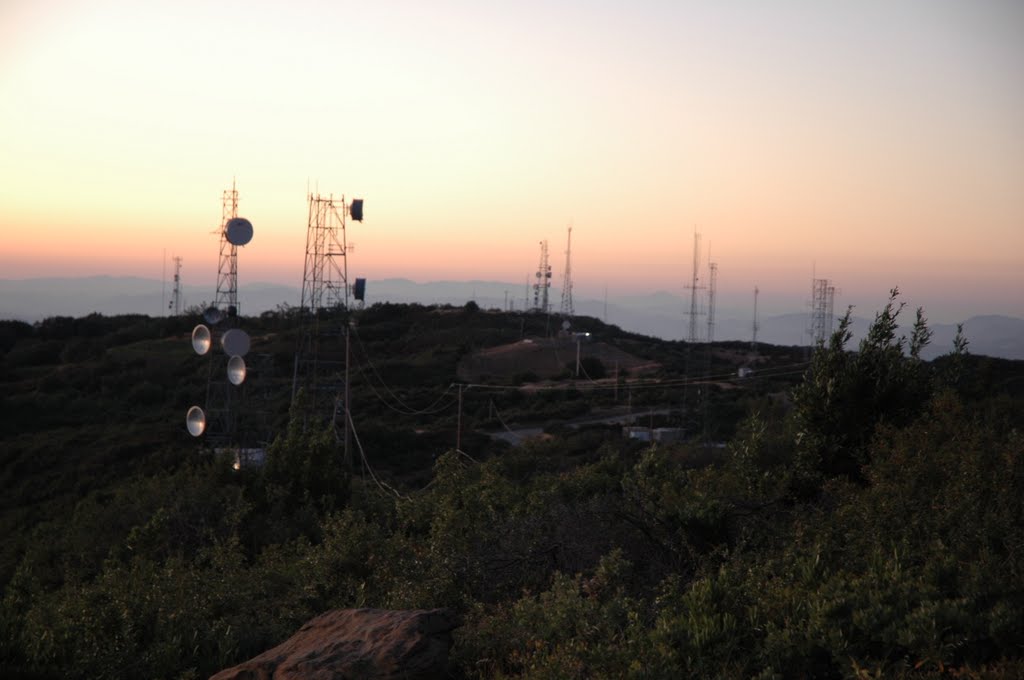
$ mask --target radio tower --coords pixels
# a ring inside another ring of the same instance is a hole
[[[688,287],[691,292],[691,304],[689,314],[689,325],[687,338],[689,343],[696,343],[699,341],[698,332],[698,316],[700,315],[699,296],[699,291],[703,290],[703,287],[699,286],[699,274],[700,234],[695,231],[694,236],[692,283]]]
[[[181,312],[181,301],[180,278],[180,274],[183,258],[179,256],[172,257],[175,266],[173,279],[174,285],[171,300],[168,305],[168,309],[173,311],[175,316],[180,316]]]
[[[339,417],[343,420],[345,463],[350,466],[349,393],[350,288],[348,283],[346,222],[348,217],[360,222],[363,218],[363,201],[357,198],[346,204],[344,197],[337,199],[310,194],[303,282],[299,312],[301,325],[293,375],[292,398],[294,404],[300,385],[305,387],[308,401],[304,410],[316,418],[336,424]],[[335,342],[344,337],[343,343]]]
[[[238,244],[247,242],[233,236],[229,228],[238,217],[239,196],[234,179],[231,188],[222,192],[222,218],[219,230],[219,250],[217,283],[214,302],[204,313],[204,319],[212,325],[220,325],[220,336],[222,340],[229,332],[237,331],[238,301],[237,266]],[[235,404],[237,397],[227,375],[228,354],[214,351],[211,355],[206,400],[206,440],[215,446],[232,443],[238,431],[238,411]]]
[[[571,239],[572,227],[570,224],[568,231],[566,257],[563,280],[561,307],[561,315],[567,318],[574,316],[574,309],[572,293],[573,285],[571,271]]]
[[[223,192],[222,199],[222,218],[219,231],[220,237],[217,283],[213,306],[232,317],[236,316],[238,310],[237,287],[237,246],[229,242],[227,238],[226,226],[230,219],[237,218],[238,202],[238,193],[233,179],[232,188]]]
[[[823,345],[832,333],[834,301],[836,289],[832,282],[828,279],[813,278],[812,283],[811,320],[809,332],[814,345]]]
[[[707,333],[707,343],[713,342],[714,336],[715,313],[717,278],[717,271],[718,267],[717,263],[709,262],[708,306]]]
[[[301,322],[299,346],[296,354],[293,381],[293,400],[302,382],[309,389],[311,399],[315,402],[319,391],[337,389],[340,385],[337,380],[322,380],[322,369],[341,369],[341,359],[321,356],[321,341],[340,336],[347,326],[341,316],[349,308],[349,293],[347,259],[346,217],[350,216],[357,221],[362,221],[362,200],[357,199],[346,205],[344,197],[337,199],[310,194],[308,198],[308,217],[303,282],[299,311]]]
[[[757,334],[759,329],[758,312],[758,301],[759,289],[755,285],[754,294],[754,307],[753,312],[752,335],[751,349],[756,352]]]
[[[549,297],[549,290],[551,283],[552,272],[548,260],[548,243],[546,239],[540,242],[541,253],[538,269],[535,275],[536,280],[534,284],[534,311],[545,313],[550,312]]]

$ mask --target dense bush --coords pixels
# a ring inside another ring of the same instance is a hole
[[[455,676],[469,678],[1020,677],[1024,664],[1024,437],[1018,429],[1018,402],[1008,395],[980,396],[965,360],[952,380],[949,361],[926,365],[916,357],[928,334],[922,316],[909,341],[895,336],[896,296],[856,352],[846,352],[847,325],[819,349],[788,410],[779,399],[757,398],[724,451],[688,444],[647,447],[598,429],[562,432],[479,460],[454,450],[435,458],[425,488],[399,490],[345,462],[336,432],[319,428],[297,407],[261,469],[231,470],[230,460],[181,455],[192,461],[139,472],[107,488],[85,489],[64,515],[37,524],[4,587],[0,616],[0,665],[13,676],[89,678],[207,676],[282,641],[305,621],[331,607],[454,607],[465,619],[452,651]],[[524,410],[545,400],[571,414],[580,395],[552,390],[533,401],[518,394],[507,401]],[[395,436],[386,456],[388,467],[400,467],[403,447],[417,447],[418,436]],[[160,402],[159,386],[141,381],[134,400]],[[365,427],[366,444],[387,441],[387,428],[379,423]],[[147,360],[116,355],[102,360],[142,369]],[[385,323],[399,322],[394,309],[368,309]],[[488,312],[455,308],[444,313],[478,320]],[[466,412],[488,410],[468,394]]]

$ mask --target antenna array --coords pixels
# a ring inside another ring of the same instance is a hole
[[[756,351],[757,335],[760,327],[758,317],[758,303],[759,289],[755,285],[754,294],[753,319],[752,326],[752,337],[751,346],[752,350]]]
[[[200,355],[210,354],[210,367],[207,384],[205,407],[193,406],[187,412],[186,425],[190,434],[197,437],[205,434],[210,445],[232,445],[236,447],[236,465],[239,465],[237,415],[233,403],[239,398],[236,392],[246,380],[247,372],[245,357],[250,351],[250,338],[245,331],[236,327],[238,306],[237,293],[237,248],[246,244],[252,239],[252,223],[237,216],[238,194],[233,181],[232,189],[222,194],[222,222],[219,229],[219,247],[218,278],[214,304],[204,311],[203,318],[207,325],[200,323],[194,328],[191,341],[194,351]],[[180,301],[179,286],[181,258],[176,256],[175,300]],[[222,352],[210,351],[219,345]],[[220,326],[219,335],[213,330]]]
[[[700,241],[701,235],[695,231],[694,237],[692,280],[691,285],[687,287],[691,290],[691,301],[690,310],[688,314],[689,318],[688,331],[687,339],[689,343],[696,343],[699,341],[698,332],[698,318],[701,314],[700,305],[700,297],[699,292],[704,289],[699,284]]]
[[[172,297],[168,304],[168,309],[173,311],[174,316],[180,316],[182,303],[181,296],[181,291],[180,284],[181,276],[180,276],[183,258],[179,256],[172,257],[175,266],[174,271]]]
[[[238,200],[238,193],[233,179],[232,189],[223,191],[222,198],[222,217],[219,230],[219,252],[217,281],[213,307],[226,311],[228,315],[233,316],[237,314],[238,307],[237,292],[237,245],[228,239],[226,227],[231,220],[237,218]]]
[[[552,271],[548,261],[548,244],[547,240],[540,241],[540,260],[537,271],[535,275],[536,280],[533,286],[534,294],[533,299],[534,303],[533,307],[534,311],[545,313],[550,313],[549,292],[551,283]]]
[[[819,345],[824,343],[832,333],[834,316],[834,300],[836,289],[832,282],[828,279],[812,278],[812,287],[811,315],[809,332],[814,345]]]
[[[573,285],[571,271],[571,241],[572,227],[571,224],[568,229],[565,267],[564,269],[561,304],[561,315],[566,318],[574,316],[573,293]]]
[[[303,284],[300,305],[300,330],[293,375],[292,400],[294,405],[301,386],[305,389],[306,408],[314,417],[335,422],[342,415],[345,435],[345,457],[348,464],[349,422],[347,417],[349,398],[349,366],[350,298],[363,301],[365,293],[365,279],[355,279],[355,286],[349,286],[347,256],[352,247],[347,241],[346,227],[348,218],[361,222],[363,218],[363,201],[357,198],[346,204],[344,196],[338,199],[310,194],[307,199],[309,204]],[[339,355],[336,339],[344,337],[344,355]]]
[[[713,342],[714,337],[715,315],[715,309],[717,289],[717,273],[718,267],[717,263],[709,262],[708,308],[707,329],[707,343]]]

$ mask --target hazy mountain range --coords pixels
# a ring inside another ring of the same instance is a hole
[[[0,319],[16,319],[33,322],[52,316],[82,316],[94,312],[109,315],[138,313],[156,316],[170,313],[171,285],[145,278],[101,276],[97,277],[0,280]],[[662,291],[607,300],[574,299],[575,313],[592,316],[633,332],[669,339],[681,339],[687,336],[689,299]],[[523,309],[524,285],[482,281],[442,281],[418,283],[405,279],[370,280],[367,285],[366,304],[389,301],[461,305],[472,299],[483,308]],[[963,320],[971,353],[1024,361],[1024,319],[988,314]],[[301,292],[297,287],[268,283],[243,284],[239,292],[241,313],[253,316],[283,305],[298,306]],[[778,345],[809,345],[807,310],[796,310],[792,313],[759,318],[758,341]],[[717,309],[713,339],[751,341],[752,332],[751,310]],[[956,332],[956,324],[929,324],[934,334],[925,356],[929,358],[948,352]],[[200,306],[214,297],[209,287],[182,286],[182,308]],[[852,348],[868,329],[870,319],[854,316]],[[553,288],[549,299],[554,310],[559,308],[560,292]],[[700,317],[700,334],[706,335],[706,317]],[[907,323],[912,321],[912,310],[905,310]]]

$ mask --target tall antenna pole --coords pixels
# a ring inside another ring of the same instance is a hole
[[[691,292],[691,304],[689,314],[689,325],[687,338],[689,343],[695,343],[699,341],[698,334],[699,296],[699,292],[702,288],[699,285],[700,240],[701,236],[695,231],[694,236],[692,282],[689,287]]]
[[[718,265],[713,262],[709,262],[708,308],[707,331],[707,340],[709,344],[714,341],[715,312],[717,279],[717,273]]]
[[[534,284],[534,310],[546,314],[550,312],[549,293],[552,273],[548,258],[548,244],[547,240],[540,241],[540,260],[537,271],[535,275],[536,280]]]
[[[232,189],[223,191],[222,198],[222,219],[220,227],[220,241],[217,283],[214,302],[214,307],[226,312],[228,316],[236,316],[238,309],[237,286],[237,246],[228,242],[226,227],[229,220],[237,217],[238,203],[238,192],[233,178]]]
[[[752,324],[752,341],[751,346],[752,350],[756,351],[757,335],[759,329],[758,312],[758,301],[759,289],[755,285],[754,294],[753,323]]]
[[[572,293],[573,285],[571,271],[571,244],[572,224],[568,228],[565,268],[563,278],[561,309],[561,316],[566,317],[572,317],[574,313],[573,297]]]
[[[165,309],[163,306],[166,301],[166,264],[167,266],[166,257],[166,248],[164,248],[162,256],[162,292],[161,307]]]
[[[834,300],[836,289],[831,280],[814,278],[812,282],[811,319],[810,335],[814,345],[823,344],[832,333],[834,313]]]
[[[168,308],[173,310],[175,316],[180,316],[181,312],[181,302],[180,275],[183,258],[179,256],[172,257],[174,264],[173,287],[171,300],[169,303]]]
[[[299,312],[301,325],[299,344],[295,359],[292,395],[293,403],[301,383],[309,393],[310,409],[322,418],[328,406],[327,394],[334,394],[333,419],[336,425],[340,400],[342,408],[346,463],[350,465],[349,444],[350,395],[349,390],[349,335],[351,331],[350,302],[351,287],[348,282],[347,254],[350,247],[347,241],[347,220],[363,221],[363,202],[360,198],[347,203],[344,198],[324,197],[318,194],[309,194],[305,260]],[[340,335],[344,336],[343,356],[338,357],[334,340]]]

